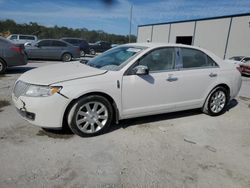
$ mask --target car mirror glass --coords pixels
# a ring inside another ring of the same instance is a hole
[[[136,66],[133,70],[133,72],[137,75],[145,75],[149,74],[149,70],[147,66],[141,65]]]

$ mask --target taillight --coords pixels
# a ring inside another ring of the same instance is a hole
[[[12,46],[10,49],[18,53],[24,54],[24,52],[22,48],[17,46]]]

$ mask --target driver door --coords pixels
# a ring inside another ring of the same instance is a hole
[[[175,79],[170,77],[174,72],[175,62],[177,58],[176,48],[170,47],[156,49],[148,53],[143,57],[127,71],[128,73],[123,76],[122,83],[122,117],[126,118],[147,115],[172,111],[175,109],[175,106],[173,98],[175,97],[175,90],[174,92],[175,84]],[[138,65],[142,65],[147,66],[149,70],[149,74],[143,75],[137,75],[133,72],[133,68]]]

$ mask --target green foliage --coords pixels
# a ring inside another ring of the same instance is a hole
[[[52,38],[58,39],[64,37],[71,37],[82,38],[86,40],[91,43],[101,40],[108,41],[112,43],[119,44],[128,43],[129,39],[129,36],[119,35],[113,34],[109,34],[101,30],[95,31],[97,30],[91,30],[91,31],[85,28],[78,29],[74,29],[65,27],[59,27],[56,25],[53,27],[46,27],[38,24],[34,22],[30,22],[29,24],[18,24],[14,21],[9,19],[5,20],[0,20],[0,33],[4,33],[9,32],[13,34],[27,34],[34,35],[38,36],[39,39]],[[136,36],[132,35],[131,38],[131,42],[136,42]]]

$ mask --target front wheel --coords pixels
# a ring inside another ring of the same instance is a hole
[[[99,135],[107,131],[112,121],[113,116],[113,112],[112,107],[109,101],[105,98],[101,96],[95,95],[91,96],[87,96],[78,100],[71,108],[71,109],[68,114],[68,122],[69,126],[73,133],[74,133],[82,137],[86,137]]]
[[[62,56],[62,60],[63,62],[67,62],[71,61],[72,57],[73,56],[69,53],[64,53]]]
[[[223,87],[218,87],[214,89],[209,96],[203,108],[203,112],[204,112],[212,116],[216,116],[222,114],[225,110],[228,100],[228,91]]]

